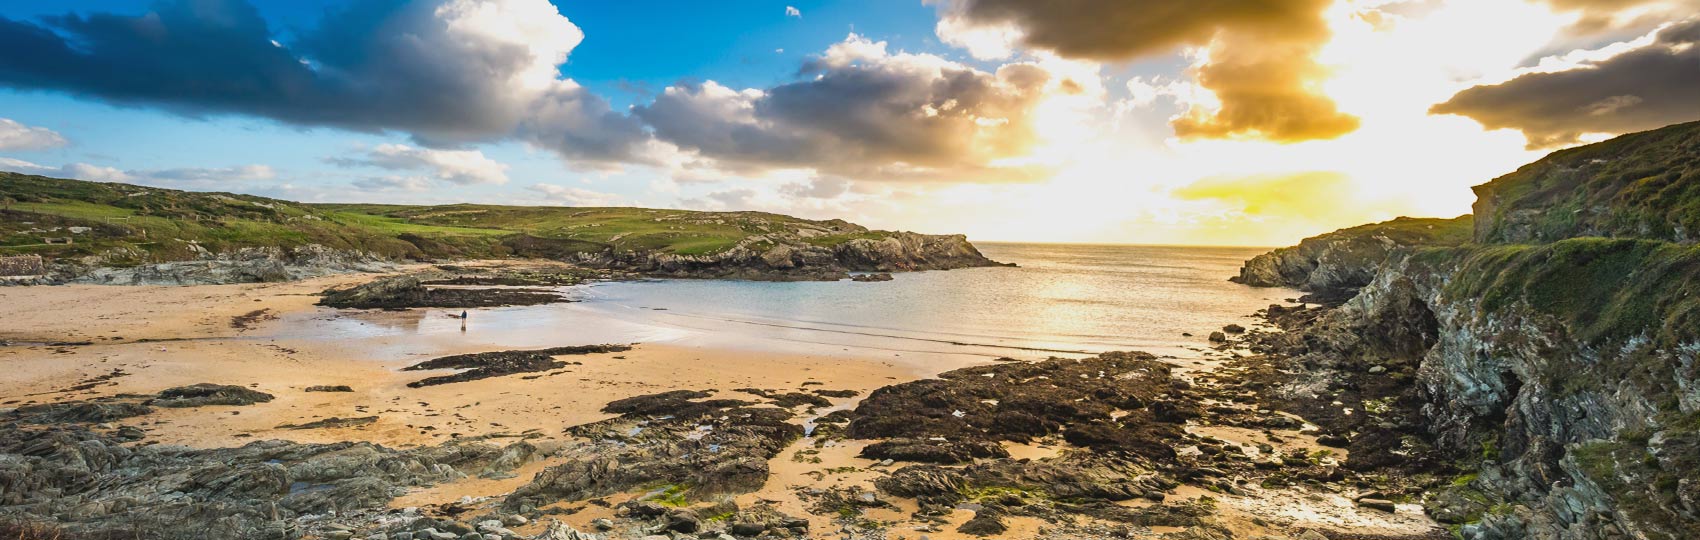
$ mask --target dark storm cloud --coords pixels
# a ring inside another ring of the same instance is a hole
[[[1322,14],[1332,0],[1199,0],[1185,3],[1165,0],[955,0],[944,3],[943,14],[949,26],[984,27],[1012,26],[1019,31],[1021,45],[1048,50],[1066,57],[1096,60],[1124,60],[1170,51],[1182,46],[1210,46],[1209,61],[1196,70],[1200,84],[1216,94],[1223,105],[1219,111],[1192,110],[1173,123],[1180,136],[1218,138],[1253,137],[1284,141],[1334,138],[1357,129],[1358,119],[1338,111],[1332,100],[1314,88],[1327,72],[1314,59],[1330,35]]]
[[[427,144],[442,145],[517,137],[572,157],[596,160],[626,160],[647,136],[637,121],[609,110],[607,102],[552,72],[583,35],[542,0],[504,0],[496,6],[533,23],[510,37],[479,31],[471,12],[458,11],[451,1],[360,0],[327,12],[320,25],[289,44],[274,43],[274,31],[251,5],[241,0],[172,0],[159,3],[144,15],[95,14],[48,17],[35,22],[0,19],[0,85],[16,88],[54,90],[120,104],[158,106],[184,115],[235,114],[255,115],[303,126],[325,126],[362,131],[402,131]]]
[[[1433,114],[1454,114],[1470,117],[1490,129],[1518,129],[1524,133],[1532,149],[1573,144],[1585,133],[1617,134],[1649,129],[1700,118],[1700,20],[1692,20],[1660,30],[1653,44],[1567,71],[1526,74],[1500,84],[1473,87],[1430,109]]]
[[[990,73],[927,55],[886,54],[884,45],[853,37],[804,68],[813,78],[768,89],[736,91],[712,82],[671,86],[652,103],[633,112],[649,124],[660,139],[697,152],[730,168],[810,168],[867,179],[1002,181],[1033,179],[1032,170],[990,166],[996,159],[1024,154],[1036,141],[1031,117],[1052,78],[1046,70],[1031,64],[1010,64]]]

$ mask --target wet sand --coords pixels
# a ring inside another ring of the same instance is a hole
[[[357,275],[281,284],[175,287],[63,286],[0,289],[0,303],[31,313],[1,331],[0,365],[7,373],[0,395],[4,407],[130,393],[153,393],[166,388],[203,382],[245,386],[277,396],[274,401],[248,406],[164,410],[135,420],[155,442],[202,447],[230,446],[256,439],[277,438],[308,442],[362,440],[397,446],[440,443],[450,437],[537,433],[546,438],[561,437],[563,428],[606,418],[600,407],[614,399],[675,389],[798,388],[805,382],[862,392],[926,374],[881,357],[846,361],[842,355],[799,355],[665,343],[641,344],[629,352],[562,357],[562,361],[583,363],[548,372],[409,389],[407,383],[446,372],[400,370],[404,367],[436,356],[529,347],[496,345],[459,335],[304,337],[296,327],[306,321],[443,317],[433,309],[404,313],[336,311],[313,306],[318,290],[371,279]],[[344,418],[378,416],[376,424],[336,429],[284,430],[276,427],[333,417]],[[354,392],[305,392],[305,387],[346,384]],[[124,373],[84,390],[68,390],[116,370]],[[234,319],[264,309],[264,315],[244,328],[231,324]],[[469,333],[479,332],[478,310],[473,310]],[[55,345],[49,343],[84,341],[88,345]],[[591,344],[561,341],[548,346]]]
[[[599,409],[614,399],[681,389],[730,391],[735,388],[856,390],[860,396],[878,388],[989,360],[984,354],[957,354],[811,342],[781,331],[764,341],[663,324],[648,326],[596,316],[594,311],[565,311],[543,328],[502,309],[473,311],[464,334],[447,310],[339,311],[314,306],[321,290],[369,281],[374,275],[350,275],[276,284],[170,287],[69,286],[0,288],[0,304],[12,308],[8,323],[0,328],[0,365],[0,407],[154,391],[202,382],[245,386],[277,396],[273,401],[249,406],[165,409],[121,423],[144,428],[149,442],[211,448],[276,438],[305,442],[366,441],[400,447],[441,443],[452,437],[527,437],[541,446],[572,444],[563,429],[609,417]],[[863,442],[839,442],[818,449],[805,437],[771,460],[772,475],[763,489],[737,498],[741,505],[770,500],[786,514],[811,517],[817,530],[832,530],[830,516],[810,516],[802,491],[840,487],[872,492],[879,464],[856,456]],[[645,338],[628,352],[558,357],[572,364],[560,370],[417,388],[406,384],[441,372],[402,371],[405,366],[443,355],[601,343],[599,335]],[[1223,501],[1224,519],[1247,532],[1268,530],[1251,518],[1276,515],[1286,522],[1355,527],[1392,534],[1422,530],[1427,520],[1416,515],[1366,517],[1339,494],[1262,493],[1248,498],[1200,492]],[[395,506],[429,506],[471,497],[501,497],[553,462],[547,460],[526,466],[507,479],[476,478],[419,489],[394,501]],[[865,517],[891,523],[893,532],[910,537],[923,534],[909,516],[915,502],[894,499],[895,508],[870,510]],[[378,421],[356,427],[296,430],[278,427],[324,419],[370,417]],[[583,510],[561,519],[582,529],[608,509],[572,502]],[[1030,518],[1015,518],[1007,538],[1033,537],[1044,523]],[[960,538],[954,529],[974,514],[960,509],[930,538]],[[1010,448],[1018,456],[1040,459],[1057,455],[1060,446]],[[1214,429],[1210,435],[1251,446],[1259,434]],[[1203,350],[1199,358],[1175,361],[1191,369],[1211,369],[1216,359]],[[305,387],[346,384],[353,392],[305,392]],[[852,407],[858,398],[833,399],[834,408]],[[1298,445],[1313,442],[1296,433],[1284,433]]]

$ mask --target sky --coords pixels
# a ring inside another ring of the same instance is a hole
[[[1471,188],[1557,149],[1700,118],[1700,0],[863,0],[550,2],[546,0],[116,0],[47,2],[0,0],[0,170],[191,190],[239,192],[309,202],[458,203],[760,210],[820,219],[843,218],[875,228],[968,234],[973,240],[1251,246],[1285,245],[1330,230],[1400,216],[1450,217],[1470,212]]]

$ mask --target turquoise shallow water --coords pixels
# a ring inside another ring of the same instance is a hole
[[[982,251],[995,260],[1017,263],[1019,267],[900,273],[889,282],[753,282],[702,280],[662,280],[600,283],[563,289],[576,303],[474,310],[466,333],[446,311],[319,313],[301,320],[287,321],[274,336],[366,343],[384,356],[436,354],[448,347],[475,349],[541,347],[598,343],[656,343],[818,355],[884,358],[933,369],[959,362],[1003,356],[1030,358],[1121,350],[1139,350],[1180,357],[1199,357],[1209,332],[1231,323],[1250,326],[1252,312],[1298,294],[1286,289],[1256,289],[1227,282],[1244,260],[1265,250],[1253,248],[1224,248],[1015,244],[981,244]]]

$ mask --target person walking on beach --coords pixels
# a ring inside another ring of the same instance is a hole
[[[468,314],[467,310],[463,310],[462,314],[460,316],[461,322],[462,320],[461,329],[464,333],[467,329],[466,322]]]

